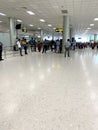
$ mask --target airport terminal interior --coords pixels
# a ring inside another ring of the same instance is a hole
[[[98,0],[30,0],[0,0],[0,130],[98,130],[98,6]]]

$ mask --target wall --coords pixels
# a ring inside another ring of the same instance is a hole
[[[0,33],[0,40],[3,44],[5,46],[10,46],[10,34],[8,33]]]

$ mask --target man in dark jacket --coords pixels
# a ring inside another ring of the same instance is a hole
[[[3,45],[0,41],[0,61],[3,60],[2,57]]]

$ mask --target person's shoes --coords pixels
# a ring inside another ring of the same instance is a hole
[[[21,56],[23,56],[22,54]]]

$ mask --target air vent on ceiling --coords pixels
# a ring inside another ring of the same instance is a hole
[[[62,14],[68,14],[68,11],[66,10],[61,10]]]
[[[27,10],[27,7],[20,7],[23,9]]]

